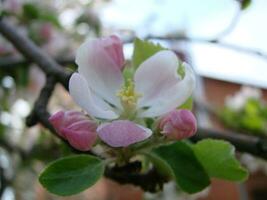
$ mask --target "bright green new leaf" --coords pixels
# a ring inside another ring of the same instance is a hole
[[[59,29],[60,27],[60,23],[58,20],[56,13],[52,12],[49,8],[45,7],[41,7],[37,4],[33,3],[25,3],[23,6],[23,16],[25,20],[39,20],[43,22],[49,22],[58,27]]]
[[[239,3],[241,4],[241,9],[244,10],[248,8],[251,4],[253,2],[250,0],[243,0]]]
[[[210,183],[208,175],[205,171],[203,167],[199,162],[194,153],[190,145],[184,142],[176,142],[169,145],[161,146],[153,150],[153,152],[168,163],[174,174],[176,182],[180,187],[183,191],[190,193],[195,193],[200,191],[207,187]]]
[[[41,174],[39,178],[40,183],[50,192],[59,195],[64,196],[76,194],[88,188],[96,183],[99,178],[103,175],[104,169],[104,163],[99,159],[93,156],[85,155],[78,155],[74,156],[71,156],[60,159],[53,162],[49,165],[47,167]]]
[[[193,106],[193,100],[192,96],[190,97],[180,106],[179,105],[179,109],[183,109],[192,110]]]
[[[133,66],[135,69],[139,67],[139,65],[151,56],[155,54],[157,52],[166,49],[164,48],[158,44],[155,44],[151,42],[142,40],[138,38],[136,38],[134,42],[134,49],[133,56],[132,60]]]
[[[235,149],[230,143],[220,140],[206,139],[199,142],[195,145],[193,145],[193,149],[195,154],[206,170],[210,177],[214,177],[234,181],[243,181],[247,178],[248,174],[247,170],[243,168],[235,157]]]
[[[125,83],[126,85],[128,80],[132,80],[133,78],[133,74],[134,76],[135,71],[133,67],[126,66],[123,71],[124,81],[125,79]]]
[[[185,67],[183,63],[184,62],[179,61],[179,65],[177,73],[181,76],[182,80],[184,78],[185,74]]]

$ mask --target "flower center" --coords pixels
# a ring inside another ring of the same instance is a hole
[[[135,111],[138,99],[143,96],[135,91],[135,87],[134,82],[130,79],[128,79],[126,83],[122,88],[117,94],[117,95],[120,99],[122,105],[126,113],[131,114]]]

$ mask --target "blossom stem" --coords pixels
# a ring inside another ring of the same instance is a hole
[[[125,147],[126,148],[122,148],[118,149],[117,154],[117,158],[116,163],[119,165],[117,166],[122,166],[129,162],[130,159],[133,155],[132,151],[129,148]]]
[[[116,161],[116,158],[112,157],[113,158],[108,158],[103,161],[105,165],[107,165]]]
[[[153,148],[166,144],[170,141],[165,138],[167,137],[161,136],[160,137],[155,134],[155,137],[151,138],[151,139],[139,144],[135,145],[132,149],[133,153],[134,151],[136,155],[137,154],[140,153],[138,152],[149,151]]]

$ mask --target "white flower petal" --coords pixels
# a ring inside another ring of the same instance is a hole
[[[104,107],[100,107],[98,103],[96,103],[92,95],[93,95],[84,77],[78,73],[74,73],[71,77],[69,83],[69,90],[71,95],[76,103],[82,108],[86,111],[87,111],[89,115],[99,118],[108,119],[116,119],[118,116],[115,112],[110,109],[109,108],[108,110],[109,106],[107,103]],[[101,104],[105,103],[106,102],[101,102]]]
[[[161,97],[167,90],[175,85],[180,81],[180,77],[179,77],[177,72],[179,64],[177,57],[172,51],[164,50],[157,53],[146,60],[141,65],[137,70],[134,77],[135,84],[135,88],[137,92],[143,95],[139,100],[138,107],[150,106],[156,99]]]
[[[150,108],[144,111],[139,113],[139,117],[154,117],[163,115],[171,111],[184,103],[192,94],[193,90],[195,86],[195,76],[193,71],[189,65],[185,65],[185,77],[178,83],[174,86],[165,91],[163,95],[155,101],[153,103]]]
[[[85,77],[88,84],[91,89],[98,95],[110,103],[118,107],[121,107],[119,99],[116,95],[123,83],[123,79],[122,74],[120,70],[113,61],[104,50],[101,44],[99,44],[99,40],[95,39],[91,39],[83,43],[79,48],[76,55],[76,62],[79,66],[78,69],[79,73]]]

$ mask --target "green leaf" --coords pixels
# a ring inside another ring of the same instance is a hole
[[[251,5],[252,1],[250,0],[243,0],[239,3],[241,3],[241,9],[244,10],[246,9]]]
[[[184,142],[176,142],[169,145],[161,146],[153,150],[153,154],[154,153],[167,162],[172,170],[175,177],[176,182],[180,187],[183,191],[190,193],[195,193],[200,191],[207,187],[210,183],[209,178],[203,167],[199,162],[192,149],[191,146]]]
[[[214,177],[234,181],[244,181],[248,176],[247,170],[242,167],[235,157],[235,149],[230,143],[220,140],[206,139],[199,142],[195,145],[193,147],[195,154],[206,170],[210,177]]]
[[[244,106],[244,108],[243,108],[246,115],[260,115],[260,111],[262,110],[262,106],[260,105],[260,101],[256,99],[252,98],[251,98],[247,100]]]
[[[164,48],[158,44],[155,44],[151,42],[142,40],[138,38],[136,38],[134,42],[134,49],[132,61],[133,62],[133,66],[136,70],[138,68],[140,64],[151,56],[155,54],[157,52],[163,50],[165,50],[165,48]]]
[[[46,10],[42,12],[41,11],[39,18],[41,20],[47,22],[49,22],[55,26],[59,28],[61,28],[60,22],[59,21],[55,13],[54,13],[50,11]]]
[[[27,19],[37,19],[39,16],[39,9],[33,4],[29,3],[25,3],[23,6],[23,16]]]
[[[103,175],[104,170],[104,166],[103,162],[99,159],[93,156],[85,155],[77,155],[75,156],[71,156],[60,159],[53,162],[49,165],[47,167],[41,174],[39,178],[40,183],[50,192],[62,196],[66,196],[76,194],[88,188],[96,183],[99,178]]]
[[[185,68],[184,64],[180,61],[179,60],[179,65],[177,73],[180,75],[182,79],[184,78],[185,74]]]
[[[128,80],[132,80],[133,78],[134,72],[135,74],[135,69],[134,68],[130,66],[126,66],[123,71],[124,81],[125,79],[125,83],[126,85]]]
[[[54,11],[48,7],[40,7],[40,5],[33,3],[27,3],[23,5],[23,16],[25,20],[38,20],[43,22],[49,22],[55,26],[59,28],[61,27],[60,23],[55,12],[56,11]]]
[[[148,153],[146,153],[145,156],[152,162],[154,166],[157,170],[159,173],[160,174],[164,176],[169,178],[174,177],[174,176],[173,172],[171,168],[165,160],[164,160],[156,154],[152,152]]]
[[[185,103],[183,103],[180,107],[179,105],[179,109],[183,109],[192,110],[193,106],[193,97],[192,96],[188,98]]]
[[[237,129],[240,125],[239,126],[240,122],[240,118],[236,112],[230,108],[229,107],[225,107],[219,111],[219,116],[220,118],[226,126]]]

